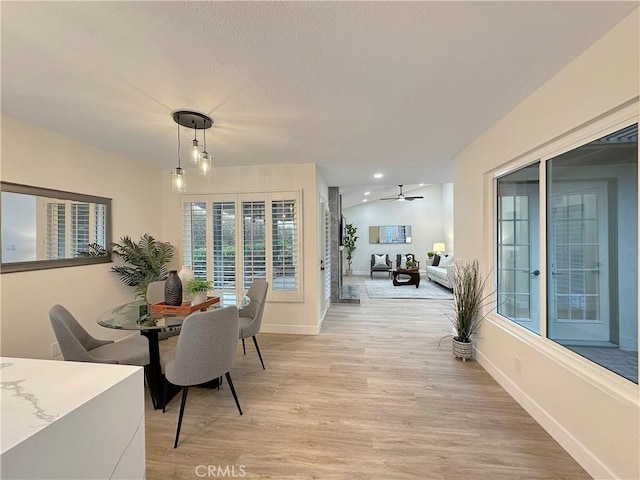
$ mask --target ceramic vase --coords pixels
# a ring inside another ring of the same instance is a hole
[[[472,342],[460,342],[455,336],[453,339],[453,353],[456,358],[460,358],[464,361],[473,359],[473,346]]]
[[[201,292],[197,292],[192,295],[191,304],[193,306],[203,303],[207,301],[207,293],[208,292],[205,291]]]
[[[165,282],[165,304],[173,306],[180,306],[182,303],[182,283],[180,278],[176,270],[171,270]]]
[[[187,300],[186,295],[186,289],[187,283],[191,280],[195,278],[194,273],[190,267],[186,265],[183,265],[181,270],[178,273],[179,278],[180,276],[182,287],[183,297],[183,301]]]

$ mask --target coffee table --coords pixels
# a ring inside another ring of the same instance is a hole
[[[392,272],[393,278],[393,286],[413,285],[417,288],[419,288],[420,280],[420,274],[418,268],[413,268],[409,269],[397,269]],[[405,281],[398,281],[398,275],[404,275],[409,276],[409,279]]]

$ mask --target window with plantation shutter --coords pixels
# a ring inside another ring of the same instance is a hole
[[[183,204],[183,264],[191,268],[196,278],[207,279],[207,244],[206,235],[207,211],[205,202],[188,202]]]
[[[183,264],[191,267],[198,278],[205,278],[213,281],[213,289],[218,293],[242,295],[246,293],[254,279],[266,279],[271,283],[267,299],[282,301],[302,301],[301,268],[301,224],[299,216],[300,192],[279,192],[273,193],[202,195],[183,195]]]
[[[272,290],[296,291],[298,282],[296,269],[297,259],[297,235],[298,237],[296,217],[297,217],[295,200],[275,200],[271,202],[272,214],[272,256],[273,260],[272,269]]]
[[[266,268],[265,201],[242,201],[243,223],[243,240],[242,244],[243,256],[242,260],[243,280],[243,288],[248,289],[254,279],[266,279]]]
[[[215,290],[233,291],[236,287],[236,227],[235,202],[213,202],[213,284]]]

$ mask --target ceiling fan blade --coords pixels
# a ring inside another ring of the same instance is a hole
[[[391,197],[387,198],[382,198],[379,200],[396,200],[399,198],[395,197]]]
[[[421,196],[405,196],[405,200],[409,200],[411,201],[417,199],[422,199],[425,197]]]

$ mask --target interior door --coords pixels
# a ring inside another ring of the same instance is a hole
[[[609,218],[607,200],[607,185],[603,182],[570,181],[554,184],[548,207],[548,269],[549,273],[548,318],[549,336],[557,341],[598,343],[610,341],[609,282]]]

